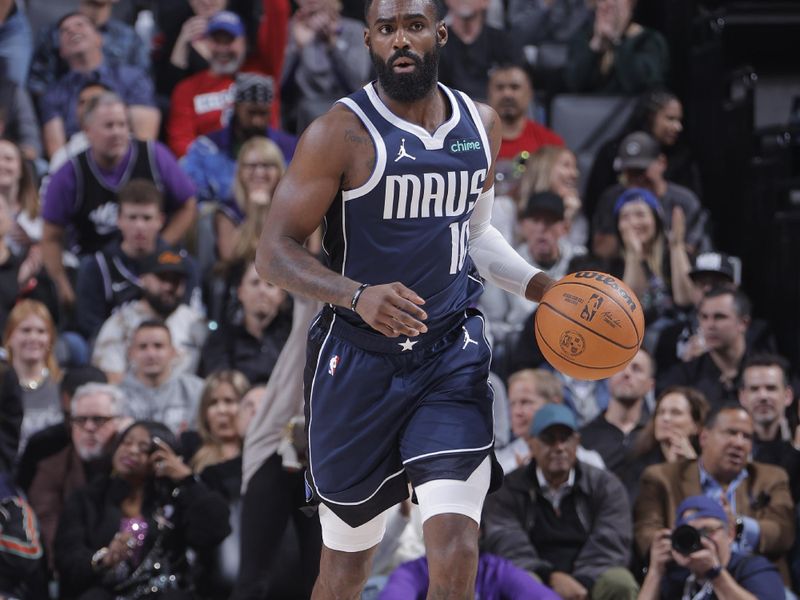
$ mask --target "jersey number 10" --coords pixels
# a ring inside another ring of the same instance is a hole
[[[451,242],[451,257],[449,274],[453,275],[458,273],[463,267],[467,253],[469,234],[469,220],[462,223],[456,222],[450,224]]]

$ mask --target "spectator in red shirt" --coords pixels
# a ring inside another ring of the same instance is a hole
[[[498,156],[498,160],[515,158],[523,152],[533,153],[541,147],[548,145],[564,146],[564,142],[558,134],[528,118],[528,110],[533,98],[534,90],[527,72],[521,66],[511,65],[504,65],[491,70],[488,86],[488,104],[498,112],[502,129],[502,141]]]
[[[176,86],[172,94],[167,131],[168,145],[177,156],[183,156],[195,138],[225,126],[229,120],[233,103],[233,87],[236,74],[240,72],[252,72],[267,75],[275,79],[280,76],[287,39],[289,9],[287,0],[264,0],[265,15],[259,27],[256,46],[257,51],[248,57],[245,29],[241,20],[234,12],[220,11],[209,20],[205,34],[210,53],[209,68],[185,79]],[[277,126],[279,122],[279,100],[276,93],[272,107],[272,125]]]

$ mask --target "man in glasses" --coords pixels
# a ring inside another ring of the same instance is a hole
[[[721,503],[730,516],[729,520],[735,523],[738,535],[734,545],[734,551],[765,556],[777,564],[787,583],[788,577],[786,554],[794,543],[795,512],[787,473],[780,467],[751,460],[754,431],[753,418],[740,406],[728,405],[710,413],[700,434],[701,453],[697,459],[652,465],[643,471],[638,495],[634,505],[634,534],[637,547],[642,556],[646,555],[661,529],[675,527],[674,511],[681,501],[688,497],[703,494]]]
[[[123,394],[114,386],[100,383],[88,383],[78,388],[72,398],[69,416],[71,443],[61,451],[43,460],[39,464],[29,490],[29,500],[39,520],[40,529],[49,558],[53,558],[53,543],[63,505],[70,494],[90,481],[97,475],[107,471],[110,463],[106,460],[106,452],[111,441],[119,429],[121,410],[125,401]]]
[[[577,461],[576,454],[580,439],[577,422],[573,411],[562,404],[545,404],[536,414],[530,428],[530,448],[533,459],[530,464],[507,475],[502,488],[496,493],[487,497],[484,513],[485,545],[487,551],[503,556],[537,577],[564,598],[632,600],[639,589],[632,575],[624,566],[629,562],[632,537],[632,524],[627,496],[621,483],[614,474]]]
[[[676,510],[676,527],[687,525],[695,529],[700,540],[695,549],[686,548],[672,539],[674,530],[664,529],[659,531],[651,547],[649,568],[637,600],[653,600],[685,598],[708,600],[719,598],[757,598],[761,600],[782,600],[784,596],[783,583],[776,566],[763,556],[742,554],[733,551],[732,546],[735,536],[735,525],[731,523],[725,510],[719,502],[705,495],[694,495],[683,500]]]

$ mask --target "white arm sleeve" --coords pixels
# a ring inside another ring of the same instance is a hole
[[[490,223],[494,196],[494,187],[479,196],[470,219],[469,228],[469,252],[481,276],[501,288],[524,298],[528,284],[532,277],[541,271],[526,262],[512,247],[494,226]]]

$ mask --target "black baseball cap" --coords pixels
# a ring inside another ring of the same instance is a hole
[[[705,273],[718,274],[723,276],[736,285],[740,285],[741,264],[738,258],[723,253],[715,252],[706,252],[700,254],[696,257],[694,266],[688,275],[691,277]]]
[[[188,261],[184,253],[171,250],[166,250],[154,253],[144,260],[142,270],[142,274],[150,273],[155,275],[164,274],[177,274],[187,277],[189,272]]]
[[[647,169],[662,153],[660,145],[653,137],[642,131],[629,134],[621,142],[614,165],[615,169],[619,170],[630,169]]]
[[[553,216],[558,220],[563,220],[565,215],[564,203],[562,199],[557,193],[547,191],[533,193],[529,198],[522,216],[524,218],[530,218],[537,214],[547,213]]]

